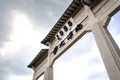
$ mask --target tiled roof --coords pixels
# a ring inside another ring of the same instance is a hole
[[[38,54],[32,61],[28,66],[30,68],[31,68],[36,65],[37,62],[41,60],[42,61],[44,56],[47,57],[48,53],[48,49],[42,49]]]

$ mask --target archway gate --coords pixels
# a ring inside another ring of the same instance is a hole
[[[58,21],[54,26],[52,29],[41,43],[49,47],[49,49],[42,49],[40,52],[33,60],[28,66],[34,70],[34,73],[33,80],[37,80],[39,76],[41,76],[44,72],[44,80],[53,80],[53,65],[56,59],[58,58],[69,48],[77,41],[88,32],[93,32],[95,39],[99,49],[104,63],[108,74],[110,79],[111,80],[119,80],[120,78],[120,50],[118,46],[113,39],[111,35],[107,29],[107,25],[108,25],[111,18],[115,13],[119,11],[120,7],[120,0],[73,0],[69,7],[66,10]]]

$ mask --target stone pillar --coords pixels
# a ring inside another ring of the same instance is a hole
[[[38,80],[35,78],[33,78],[33,80]]]
[[[53,80],[53,67],[51,66],[47,66],[46,69],[44,77],[44,80]]]
[[[38,79],[34,76],[36,76],[34,71],[33,79],[31,80],[36,80]]]
[[[104,28],[102,24],[103,23],[97,22],[92,26],[92,31],[94,35],[96,41],[102,57],[104,63],[109,76],[110,80],[120,80],[120,51],[116,43],[115,42],[107,29],[108,28]]]

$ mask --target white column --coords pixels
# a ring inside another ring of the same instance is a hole
[[[51,44],[49,42],[49,48],[47,60],[46,68],[44,76],[44,80],[53,80],[53,65],[50,63],[52,63],[51,58],[51,53],[50,52],[51,48]]]
[[[44,80],[53,80],[53,67],[51,66],[47,66],[46,69],[44,77]]]
[[[38,80],[35,78],[33,78],[33,80]]]
[[[36,76],[35,73],[34,71],[33,80],[37,80],[38,79],[34,76]]]
[[[120,80],[120,51],[118,47],[112,37],[107,29],[103,27],[103,26],[100,22],[96,22],[92,27],[92,31],[94,35],[96,41],[102,57],[104,63],[109,76],[110,80]]]

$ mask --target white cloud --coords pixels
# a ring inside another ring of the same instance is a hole
[[[44,35],[40,33],[45,31],[43,30],[39,31],[39,32],[34,30],[33,27],[33,26],[30,22],[28,17],[23,13],[19,11],[14,11],[13,14],[13,21],[12,25],[13,31],[11,35],[9,37],[10,39],[11,40],[6,43],[5,43],[4,47],[1,47],[0,50],[0,56],[1,60],[0,63],[1,67],[0,71],[3,70],[1,71],[5,74],[1,75],[0,76],[5,80],[5,79],[10,80],[14,80],[12,79],[19,80],[30,80],[30,79],[32,80],[32,76],[31,74],[32,72],[28,70],[27,66],[30,62],[37,54],[40,50],[42,48],[46,46],[40,45],[40,41],[43,37],[41,36],[45,36]],[[4,78],[7,73],[7,77],[8,75],[9,77]]]
[[[32,80],[32,76],[19,76],[11,74],[11,75],[8,76],[9,80]]]
[[[31,27],[33,27],[29,20],[29,18],[23,13],[18,11],[14,11],[13,16],[13,24],[12,22],[13,27],[13,31],[11,35],[10,36],[10,41],[4,44],[6,45],[0,49],[1,50],[0,52],[2,53],[1,55],[3,56],[10,55],[10,56],[16,52],[17,51],[24,46],[30,46],[34,49],[35,47],[36,49],[43,46],[40,45],[40,38],[41,40],[40,36],[43,36],[41,33],[36,31],[35,33],[34,29]]]

